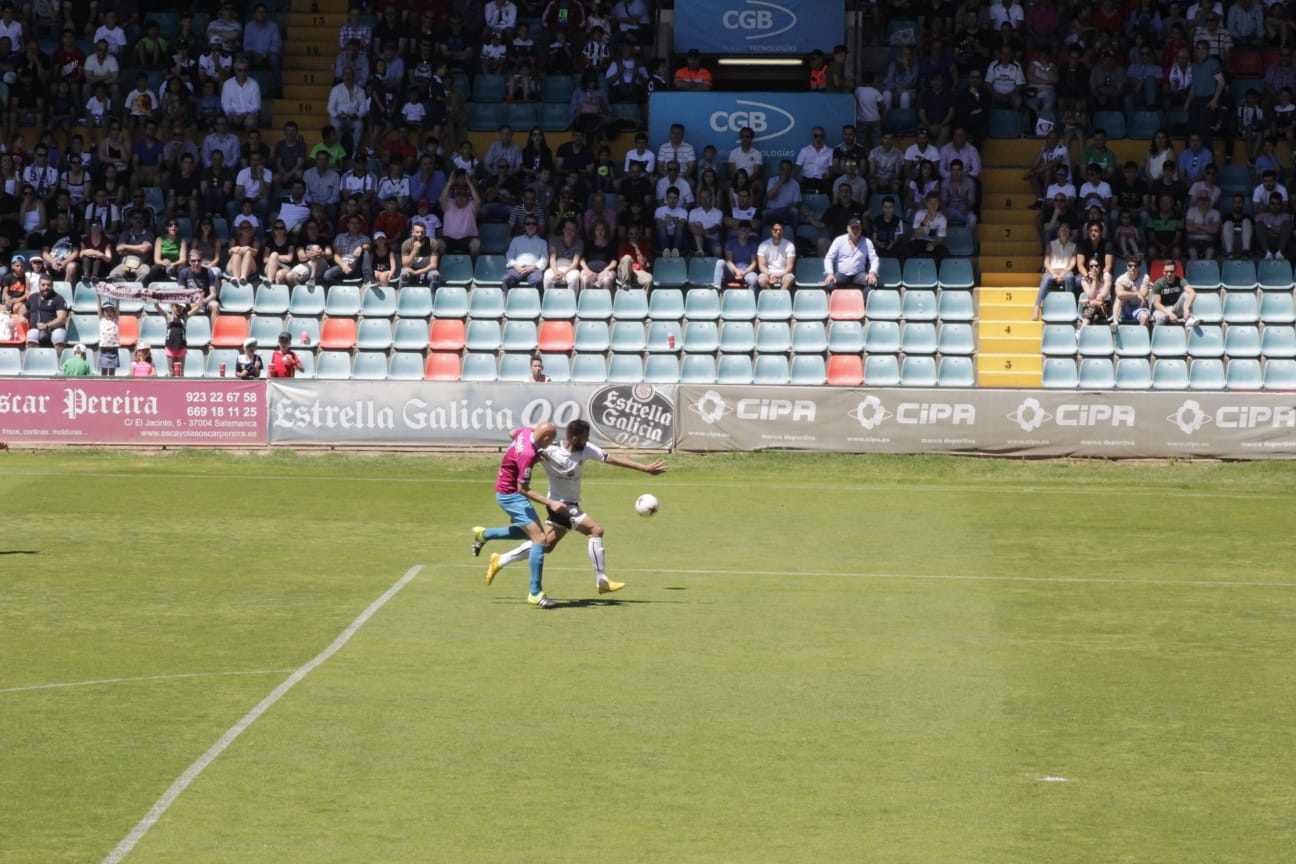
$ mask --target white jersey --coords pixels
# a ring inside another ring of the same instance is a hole
[[[581,495],[581,485],[584,461],[592,459],[607,461],[608,453],[596,445],[587,442],[582,450],[574,452],[570,451],[559,441],[543,449],[542,464],[548,479],[549,487],[549,497],[574,504],[579,502]]]

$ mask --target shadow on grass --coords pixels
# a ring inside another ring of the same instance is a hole
[[[0,550],[0,555],[36,555],[40,553],[36,550]]]
[[[685,605],[685,601],[633,599],[618,599],[588,598],[565,600],[553,598],[556,605],[551,609],[577,609],[628,606],[633,605],[668,604]],[[519,602],[511,599],[498,599],[493,602],[500,604],[515,604]]]

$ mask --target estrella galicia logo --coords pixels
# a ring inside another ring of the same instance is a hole
[[[1174,414],[1167,417],[1168,421],[1177,425],[1182,434],[1191,436],[1211,420],[1210,416],[1203,411],[1199,402],[1193,399],[1186,399]]]
[[[592,424],[608,438],[623,446],[642,446],[665,445],[672,439],[674,406],[668,397],[649,384],[613,385],[601,388],[592,395],[589,405],[589,414]]]
[[[709,115],[709,124],[712,130],[718,133],[737,133],[745,127],[751,128],[754,134],[754,141],[759,142],[781,137],[790,133],[795,127],[795,118],[789,111],[772,104],[743,99],[734,100],[735,110],[716,110]]]
[[[746,8],[728,10],[722,13],[721,18],[722,27],[727,30],[739,30],[747,32],[743,39],[747,41],[759,41],[776,37],[797,27],[798,17],[790,8],[767,0],[746,0]]]

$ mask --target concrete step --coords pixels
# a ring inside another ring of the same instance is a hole
[[[1018,192],[1032,188],[1028,180],[1022,178],[1026,168],[1020,166],[1014,167],[983,167],[980,176],[983,190],[999,192]]]
[[[979,377],[982,373],[993,372],[1021,372],[1033,373],[1037,376],[1042,375],[1042,356],[1037,352],[1033,354],[995,353],[982,350],[976,357],[976,367]]]
[[[291,105],[295,103],[308,103],[323,102],[327,104],[331,89],[331,85],[327,83],[318,83],[314,84],[286,84],[283,90],[283,96],[279,101],[286,105]]]
[[[323,86],[326,90],[332,87],[333,80],[331,65],[317,61],[313,63],[306,63],[298,58],[293,58],[298,60],[297,65],[284,68],[282,73],[285,87],[296,85],[307,86]]]
[[[1027,186],[1024,191],[1011,189],[1005,192],[998,192],[982,189],[982,209],[998,209],[1023,210],[1032,214],[1032,219],[1035,212],[1029,208],[1036,200],[1036,195]]]
[[[1029,323],[1033,312],[1033,304],[1011,303],[988,303],[983,301],[978,304],[979,310],[979,317],[983,320],[998,322],[1006,322]]]
[[[982,207],[980,218],[979,229],[985,226],[993,226],[997,227],[1001,225],[1026,226],[1033,230],[1038,211],[1027,209],[1005,209],[997,207],[993,208]]]
[[[287,21],[287,26],[290,32],[300,28],[323,27],[331,27],[333,31],[332,37],[335,43],[341,27],[346,21],[347,15],[346,4],[333,4],[341,7],[333,10],[326,10],[324,3],[319,3],[320,11],[311,12],[305,9],[300,11],[293,11],[288,14]]]
[[[979,282],[982,286],[995,287],[1006,287],[1019,288],[1025,291],[1034,291],[1038,286],[1038,276],[1033,278],[1027,273],[999,272],[982,270]],[[1031,281],[1035,281],[1035,287],[1031,286]]]
[[[981,234],[980,254],[984,255],[1023,258],[1034,256],[1038,257],[1042,255],[1038,241],[1034,239],[1003,239],[1000,235],[1003,229],[992,229]]]
[[[1030,255],[1014,255],[1010,256],[981,254],[980,265],[982,272],[1001,272],[1005,273],[1016,272],[1023,273],[1022,280],[1029,283],[1030,277],[1038,272],[1041,261],[1041,257],[1038,252]]]
[[[998,286],[982,286],[977,293],[977,300],[983,307],[987,304],[1030,307],[1037,292],[1036,287]]]
[[[1040,353],[1041,340],[1038,335],[1033,338],[1029,336],[983,336],[978,338],[978,351],[996,354],[1012,354],[1027,356]]]
[[[988,388],[1039,388],[1042,383],[1042,371],[1018,370],[977,370],[977,380],[978,386]]]
[[[980,151],[984,170],[988,166],[1017,167],[1019,175],[1032,163],[1042,146],[1042,139],[1024,138],[1022,139],[988,139],[983,144]]]

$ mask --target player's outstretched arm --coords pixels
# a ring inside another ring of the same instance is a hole
[[[625,458],[609,454],[606,460],[608,464],[640,471],[648,474],[657,475],[665,472],[669,467],[660,459],[648,464],[641,463]]]

